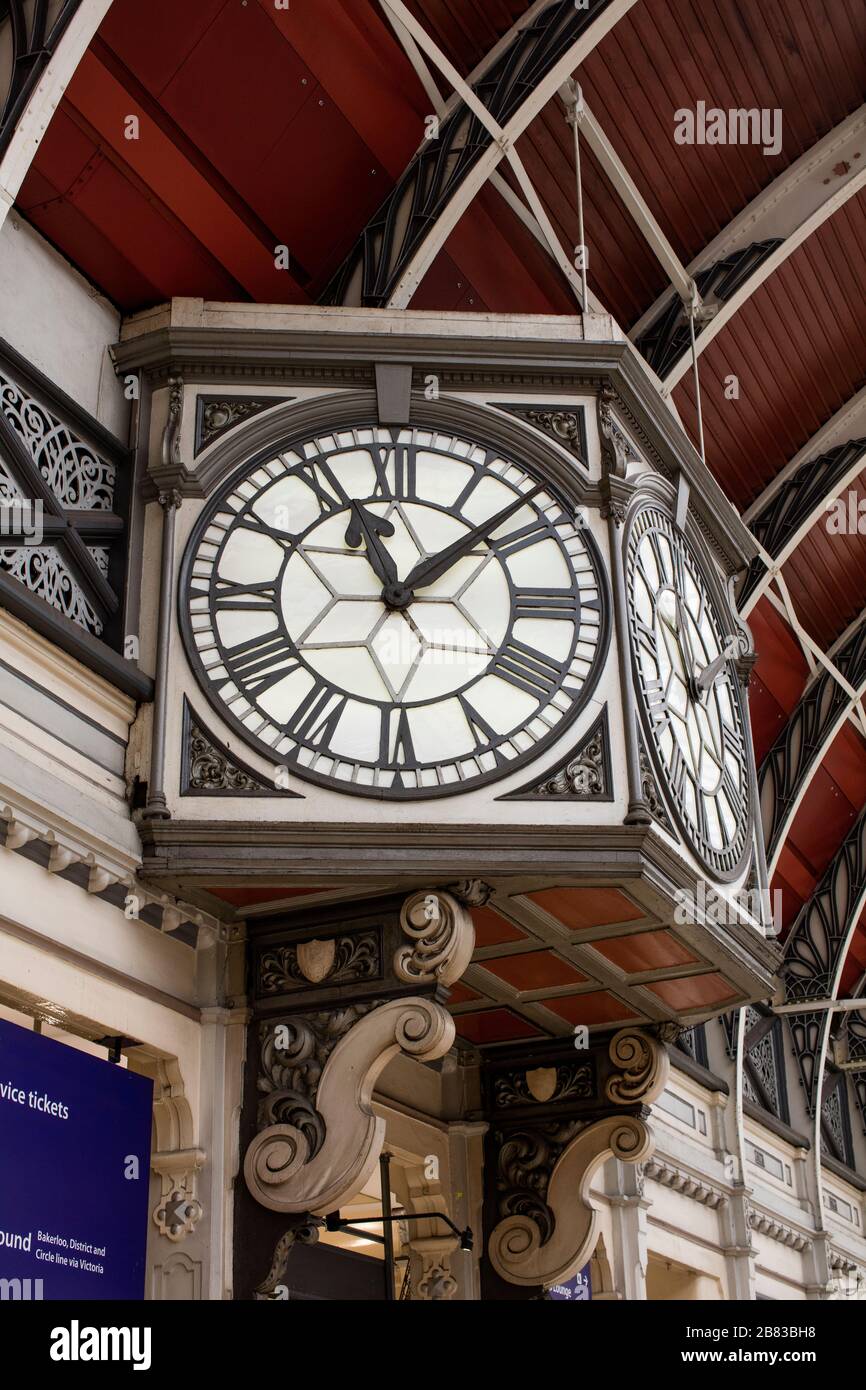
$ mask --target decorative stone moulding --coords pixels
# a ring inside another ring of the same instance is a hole
[[[202,1214],[202,1206],[196,1196],[197,1175],[205,1163],[206,1154],[194,1144],[194,1120],[179,1067],[175,1059],[165,1058],[156,1061],[154,1115],[156,1149],[151,1158],[151,1167],[160,1179],[160,1197],[152,1213],[153,1220],[161,1234],[173,1242],[179,1242],[192,1232]]]
[[[373,1114],[371,1102],[376,1080],[389,1061],[401,1051],[422,1061],[433,1061],[448,1052],[455,1038],[454,1022],[442,1006],[430,1000],[413,997],[388,1001],[360,1018],[333,1049],[323,1069],[316,1096],[316,1110],[322,1122],[322,1140],[313,1155],[310,1129],[290,1124],[271,1124],[253,1139],[244,1158],[244,1175],[251,1194],[263,1205],[278,1212],[324,1214],[336,1209],[357,1193],[374,1172],[384,1140],[386,1122]]]
[[[163,892],[157,893],[141,884],[136,875],[137,864],[130,859],[124,860],[108,846],[94,846],[71,835],[62,823],[52,826],[47,817],[39,818],[0,800],[0,836],[3,849],[14,853],[38,842],[45,847],[45,871],[55,875],[70,874],[70,881],[78,882],[83,891],[95,897],[106,895],[121,908],[129,919],[141,919],[165,932],[173,932],[186,923],[197,929],[197,944],[208,945],[218,940],[228,941],[230,929],[210,914]]]

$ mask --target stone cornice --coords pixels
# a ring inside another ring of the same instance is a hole
[[[690,482],[694,512],[727,572],[734,573],[756,556],[756,543],[660,394],[658,383],[609,318],[589,318],[587,327],[596,337],[584,340],[581,320],[551,316],[440,315],[263,306],[207,305],[195,300],[178,300],[127,321],[113,355],[118,373],[142,370],[158,385],[179,374],[187,382],[300,383],[373,388],[376,362],[407,363],[413,367],[418,386],[431,371],[439,378],[439,392],[515,388],[593,393],[608,387],[612,406],[649,461],[670,479],[680,470]]]

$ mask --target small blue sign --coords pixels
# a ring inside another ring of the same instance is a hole
[[[0,1299],[141,1299],[144,1295],[153,1086],[152,1080],[0,1019]]]
[[[550,1286],[547,1290],[547,1297],[552,1300],[559,1301],[590,1301],[592,1297],[591,1284],[590,1263],[565,1283]]]

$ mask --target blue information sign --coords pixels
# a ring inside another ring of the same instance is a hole
[[[547,1297],[552,1300],[563,1301],[588,1301],[592,1299],[590,1265],[589,1263],[569,1280],[564,1283],[550,1286],[547,1291]]]
[[[0,1298],[61,1299],[141,1299],[144,1293],[153,1081],[0,1019]]]

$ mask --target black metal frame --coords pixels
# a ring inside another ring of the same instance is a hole
[[[759,803],[764,813],[764,831],[768,862],[772,861],[780,845],[790,812],[850,704],[850,698],[831,672],[822,667],[817,676],[812,680],[763,761],[758,773]],[[834,664],[851,686],[858,690],[866,679],[866,611],[840,649],[832,655]]]
[[[664,379],[689,348],[691,340],[689,320],[682,302],[676,294],[664,307],[636,341],[635,346],[658,376]],[[760,267],[766,259],[781,243],[781,239],[768,239],[741,248],[696,274],[694,278],[700,295],[705,299],[713,296],[723,302],[730,298]],[[696,331],[699,335],[700,326],[696,324]]]
[[[54,445],[61,430],[74,447],[80,446],[113,469],[112,508],[77,509],[66,505],[55,495],[24,435],[15,428],[11,399],[7,413],[0,382],[0,459],[23,498],[42,505],[44,548],[56,550],[62,564],[100,620],[101,632],[97,636],[9,573],[0,573],[0,604],[134,698],[148,699],[153,682],[124,657],[128,519],[133,483],[133,453],[4,340],[0,339],[0,371],[22,400],[21,411],[31,413],[47,431],[48,445]],[[22,548],[26,537],[5,527],[0,546],[13,550]],[[106,575],[87,547],[97,545],[109,550]]]
[[[866,438],[852,440],[802,464],[773,494],[749,524],[751,530],[767,553],[775,559],[780,555],[788,541],[824,501],[833,497],[838,480],[844,477],[858,457],[866,453]],[[738,595],[739,607],[743,608],[768,570],[761,557],[756,557],[749,566]]]

